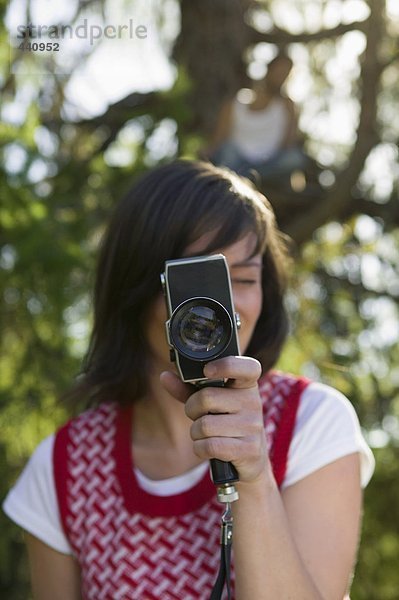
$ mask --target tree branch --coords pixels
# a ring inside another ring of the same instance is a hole
[[[379,48],[384,32],[384,0],[370,0],[371,15],[367,20],[367,27],[365,31],[367,38],[367,45],[360,77],[362,90],[361,109],[357,134],[357,139],[346,169],[338,176],[336,182],[327,195],[324,201],[315,203],[310,207],[308,212],[291,221],[286,230],[288,234],[300,243],[310,238],[315,229],[332,219],[339,217],[345,209],[352,201],[352,191],[362,170],[367,156],[378,140],[376,128],[377,99],[380,77],[383,67],[378,58]]]
[[[294,34],[284,29],[275,26],[271,32],[261,32],[252,27],[252,31],[248,35],[250,42],[254,44],[264,42],[279,45],[285,45],[295,43],[307,43],[329,39],[341,36],[350,31],[356,30],[365,32],[367,25],[367,20],[361,21],[354,21],[348,24],[340,24],[333,28],[320,30],[312,33],[306,32]]]
[[[397,194],[396,195],[392,195],[388,202],[382,204],[365,198],[356,198],[352,197],[351,203],[346,205],[340,214],[341,220],[346,220],[352,216],[358,214],[364,214],[373,217],[382,219],[389,230],[399,226],[399,198]]]

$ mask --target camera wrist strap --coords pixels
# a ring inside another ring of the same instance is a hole
[[[218,575],[209,600],[220,600],[222,597],[224,587],[226,583],[227,596],[228,600],[231,600],[231,586],[230,573],[231,551],[233,531],[233,519],[231,513],[231,506],[229,502],[227,502],[225,511],[222,516],[221,525],[221,529],[220,544],[221,548],[220,557],[220,565]]]

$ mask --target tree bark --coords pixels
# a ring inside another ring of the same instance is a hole
[[[249,8],[255,3],[251,0],[181,0],[181,29],[174,48],[173,57],[186,71],[190,79],[192,88],[188,100],[193,112],[195,125],[200,131],[206,134],[212,131],[222,103],[226,98],[233,97],[246,80],[244,55],[249,43],[250,27],[246,25],[245,16]]]

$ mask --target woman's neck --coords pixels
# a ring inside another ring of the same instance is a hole
[[[132,429],[133,461],[136,467],[149,478],[156,480],[164,479],[183,474],[203,462],[194,454],[192,441],[190,434],[191,420],[186,416],[183,405],[165,391],[159,380],[159,373],[151,378],[151,388],[148,394],[134,404]]]
[[[149,445],[163,446],[173,448],[179,448],[186,443],[187,439],[191,440],[189,436],[191,421],[186,415],[184,409],[184,405],[170,395],[162,386],[159,379],[159,373],[155,373],[150,377],[151,384],[148,394],[139,400],[134,405],[133,434],[133,439],[134,443],[140,444],[144,442]]]
[[[271,93],[267,90],[262,89],[255,91],[254,98],[250,105],[252,110],[262,110],[268,107],[270,103],[271,103],[279,96]]]

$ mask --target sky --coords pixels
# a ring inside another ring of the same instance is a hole
[[[133,91],[145,92],[150,90],[168,88],[173,84],[175,73],[166,56],[160,38],[154,15],[156,0],[137,0],[133,3],[119,0],[106,3],[106,11],[102,17],[89,8],[74,25],[73,40],[66,32],[61,40],[56,70],[58,74],[73,72],[67,91],[67,97],[81,117],[88,117],[103,113],[108,104],[116,101]],[[36,32],[41,27],[44,33],[46,27],[60,23],[70,24],[75,13],[77,0],[32,0],[31,5],[31,21],[36,27]],[[26,0],[11,0],[6,18],[6,22],[14,44],[19,26],[26,25]],[[165,32],[166,40],[177,33],[178,21],[178,13],[173,15],[173,2],[166,2],[172,7],[168,10],[171,15],[170,23]],[[43,70],[39,51],[36,55],[34,64],[29,64],[29,73],[36,72],[40,74]],[[78,58],[88,52],[92,55],[83,62]],[[99,35],[99,27],[102,31],[100,38],[89,39]],[[53,41],[49,36],[44,41]],[[130,9],[133,4],[134,10]]]
[[[117,100],[131,91],[144,91],[169,87],[173,84],[175,72],[165,55],[156,18],[160,3],[155,0],[136,0],[132,3],[121,0],[108,0],[103,18],[89,10],[81,15],[80,25],[86,18],[90,27],[110,25],[116,28],[133,22],[133,29],[143,25],[147,31],[147,38],[108,39],[103,35],[87,63],[76,68],[71,81],[69,93],[70,99],[78,105],[81,111],[93,114],[102,113],[106,104]],[[313,31],[323,27],[332,27],[341,21],[346,22],[367,17],[368,10],[363,0],[348,0],[344,2],[332,0],[326,4],[326,9],[321,13],[319,0],[309,0],[298,2],[283,0],[273,5],[275,9],[271,18],[264,14],[257,19],[258,26],[266,30],[271,28],[273,22],[293,32],[304,30]],[[77,0],[31,0],[31,22],[37,26],[48,26],[62,22],[70,23],[76,9]],[[343,45],[338,61],[330,74],[334,79],[337,71],[352,69],[357,56],[364,47],[364,41],[357,39],[355,33]],[[297,46],[294,53],[298,68],[291,79],[290,92],[296,101],[304,98],[309,80],[305,73],[306,56]],[[179,11],[175,0],[169,0],[162,3],[164,13],[167,17],[162,28],[164,46],[168,46],[178,32],[179,22]],[[83,40],[75,36],[75,40],[63,39],[58,70],[70,72],[69,60],[74,54],[92,50],[89,39]],[[11,33],[16,33],[18,26],[26,24],[26,10],[27,0],[11,0],[6,18],[6,23]],[[255,77],[261,76],[265,69],[265,62],[271,58],[273,50],[266,44],[259,47],[249,72]],[[305,7],[304,15],[295,9],[296,3]],[[390,1],[396,7],[395,0]],[[40,70],[39,61],[36,69]]]
[[[104,15],[100,15],[89,7],[73,25],[73,40],[66,33],[60,41],[60,51],[54,54],[58,76],[70,76],[66,89],[65,118],[72,120],[92,117],[103,113],[109,105],[133,92],[143,92],[170,88],[176,79],[176,69],[166,57],[179,30],[180,18],[178,3],[174,0],[108,0],[105,4]],[[300,114],[299,126],[312,141],[307,149],[324,165],[339,166],[344,164],[355,138],[360,106],[352,91],[353,82],[359,75],[359,57],[365,49],[365,37],[361,32],[355,31],[346,34],[336,41],[335,52],[326,62],[325,71],[329,87],[319,91],[309,69],[310,53],[305,45],[295,44],[289,49],[295,65],[287,85],[287,92],[298,106]],[[339,23],[365,19],[369,11],[364,0],[330,0],[322,3],[318,0],[280,0],[272,4],[273,14],[257,13],[255,21],[259,30],[268,31],[275,24],[292,32],[311,31],[335,26]],[[375,198],[382,201],[389,195],[393,185],[393,174],[397,171],[398,151],[396,145],[388,141],[374,149],[368,159],[361,180],[365,186],[372,187]],[[12,103],[2,108],[2,119],[13,123],[23,122],[26,108],[35,92],[34,73],[40,81],[45,53],[31,52],[25,54],[34,59],[16,76],[32,81],[32,86],[25,85]],[[30,21],[38,29],[53,26],[59,23],[72,24],[78,0],[31,0],[30,5]],[[5,21],[10,33],[10,43],[15,46],[21,42],[16,37],[19,28],[27,25],[27,0],[11,0]],[[269,44],[260,44],[255,48],[249,67],[249,74],[254,78],[261,78],[276,50]],[[115,165],[131,160],[123,140],[119,147],[114,144],[106,159]],[[166,119],[157,135],[173,149],[174,125]],[[387,0],[388,14],[399,30],[399,0]],[[14,147],[9,150],[9,162],[17,166],[24,160],[20,149]],[[126,141],[140,135],[139,131],[131,128],[120,134]],[[121,31],[119,38],[105,35]],[[36,178],[44,176],[36,165]],[[99,35],[98,40],[90,40],[90,35]],[[37,41],[54,41],[44,37]],[[138,27],[141,35],[137,36]]]
[[[180,18],[177,0],[107,0],[103,16],[89,8],[82,14],[78,22],[72,23],[78,0],[31,0],[30,5],[30,22],[38,29],[53,26],[58,23],[73,24],[73,40],[66,33],[60,41],[60,52],[54,53],[58,75],[70,77],[66,89],[65,118],[72,120],[92,117],[103,113],[109,105],[133,92],[143,92],[170,88],[176,79],[176,70],[167,57],[179,29]],[[365,35],[354,30],[337,39],[334,52],[325,63],[325,73],[329,88],[319,89],[309,70],[310,53],[306,45],[294,44],[289,50],[294,61],[294,68],[287,85],[287,92],[300,109],[299,126],[311,140],[308,149],[323,165],[334,167],[343,165],[356,138],[359,104],[352,91],[353,83],[359,76],[359,57],[365,49]],[[333,27],[340,23],[367,18],[369,10],[364,0],[328,0],[322,3],[318,0],[282,0],[272,3],[273,13],[257,12],[255,22],[259,30],[268,31],[275,24],[292,32],[309,31]],[[393,185],[393,175],[397,175],[398,149],[394,142],[387,141],[373,149],[360,180],[365,186],[372,187],[375,199],[381,201],[388,197]],[[15,101],[2,107],[2,119],[17,124],[23,122],[26,109],[40,84],[44,53],[30,52],[25,55],[35,58],[16,76],[33,83],[20,86]],[[105,159],[114,165],[130,163],[131,155],[126,149],[132,140],[140,137],[140,131],[131,124],[120,133],[120,143],[112,145]],[[20,44],[16,36],[19,28],[27,25],[27,0],[11,0],[5,21],[10,33],[10,44]],[[261,78],[276,50],[272,45],[263,43],[255,47],[248,71],[253,78]],[[172,120],[164,120],[150,149],[156,161],[157,144],[173,150],[175,128]],[[24,159],[21,148],[13,147],[7,152],[10,168],[18,169]],[[399,0],[387,0],[388,15],[399,31]],[[51,140],[45,131],[38,131],[38,142],[51,153]],[[35,165],[32,176],[39,180],[44,176],[39,165]],[[114,31],[123,31],[118,39],[106,36]],[[93,34],[100,35],[98,40],[89,40]],[[54,42],[49,36],[44,41]]]
[[[66,34],[60,42],[60,52],[52,54],[57,58],[56,71],[61,74],[73,72],[65,92],[67,98],[66,117],[80,119],[102,114],[109,104],[117,101],[133,91],[143,92],[171,88],[176,76],[175,68],[168,59],[167,54],[179,29],[179,10],[176,0],[134,0],[107,0],[102,17],[88,7],[74,27],[74,39],[70,40]],[[318,159],[325,164],[338,164],[344,160],[346,149],[354,142],[359,110],[358,102],[351,94],[352,81],[359,75],[358,58],[365,48],[365,37],[359,32],[350,32],[337,41],[335,55],[327,62],[326,73],[331,87],[327,94],[318,94],[308,68],[309,56],[306,47],[296,44],[290,51],[296,65],[287,86],[288,93],[301,109],[300,127],[316,140]],[[292,32],[315,31],[323,27],[335,27],[338,23],[367,18],[368,10],[365,0],[331,0],[322,3],[318,0],[283,0],[273,3],[273,15],[259,14],[256,21],[259,29],[268,30],[275,24]],[[76,9],[77,0],[31,0],[31,21],[37,28],[62,23],[71,23]],[[26,25],[27,0],[10,0],[6,21],[13,45],[21,42],[15,38],[19,26]],[[252,77],[259,78],[265,73],[267,63],[275,51],[270,44],[260,44],[256,49],[248,71]],[[43,70],[43,52],[31,53],[34,59],[26,68],[30,74]],[[125,25],[125,35],[117,39],[107,38],[104,32],[106,26],[117,29]],[[387,0],[390,17],[399,19],[399,0]],[[93,28],[102,28],[102,36],[91,45],[89,37]],[[145,38],[126,34],[127,27],[130,33],[140,27],[146,30]],[[86,39],[80,38],[86,22],[87,32]],[[90,52],[90,57],[81,61],[81,56]],[[162,29],[158,22],[163,13]],[[79,39],[76,29],[80,25]],[[22,71],[21,77],[28,75]]]

